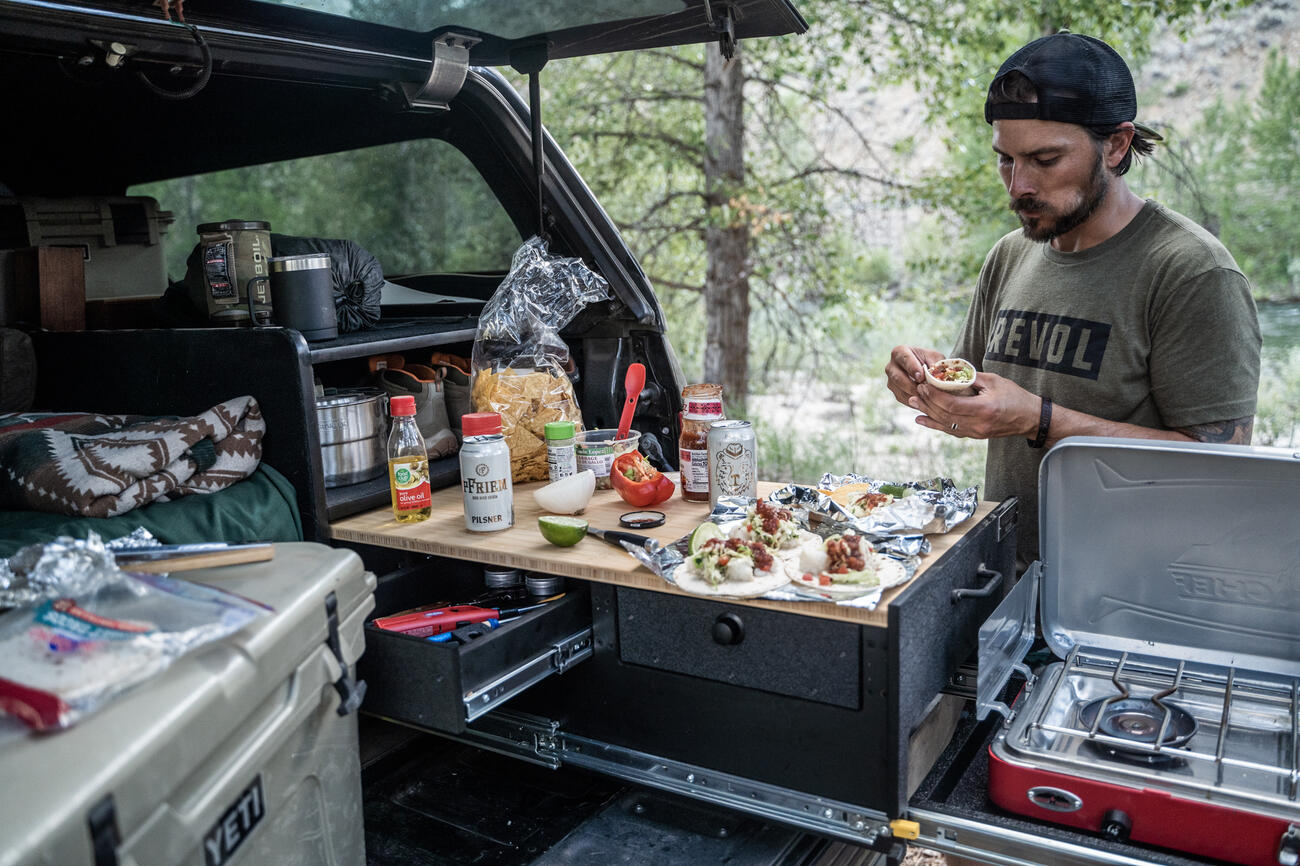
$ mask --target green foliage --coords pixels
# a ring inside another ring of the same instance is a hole
[[[265,220],[274,232],[292,235],[351,239],[376,256],[386,274],[488,270],[506,270],[521,239],[508,216],[468,160],[444,141],[419,140],[151,184],[131,190],[132,194],[153,196],[176,217],[166,239],[165,253],[170,275],[178,280],[184,274],[186,258],[197,241],[196,225],[234,219]]]
[[[1185,135],[1171,134],[1167,150],[1143,175],[1169,205],[1193,218],[1222,239],[1252,283],[1257,297],[1279,299],[1300,298],[1300,194],[1300,64],[1293,67],[1287,58],[1275,51],[1267,62],[1259,96],[1251,102],[1216,101]]]

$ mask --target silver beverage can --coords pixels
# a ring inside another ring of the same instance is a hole
[[[492,531],[510,528],[514,523],[511,459],[508,447],[502,435],[498,433],[493,435],[465,436],[459,455],[459,460],[463,487],[466,528],[472,531]]]
[[[736,496],[757,499],[757,454],[756,439],[751,423],[743,420],[723,420],[712,422],[707,437],[707,450],[708,454],[710,506],[714,506],[719,498]]]

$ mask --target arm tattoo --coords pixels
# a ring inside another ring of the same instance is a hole
[[[1198,441],[1210,443],[1250,444],[1253,430],[1253,415],[1241,418],[1208,423],[1181,428],[1178,431]]]

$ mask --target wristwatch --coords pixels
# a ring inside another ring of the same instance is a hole
[[[1053,403],[1049,398],[1043,397],[1042,400],[1039,423],[1036,437],[1031,440],[1027,440],[1030,448],[1043,448],[1047,440],[1051,422],[1051,418]]]

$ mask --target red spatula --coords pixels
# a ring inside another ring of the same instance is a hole
[[[633,362],[628,367],[625,380],[626,399],[618,427],[617,438],[622,439],[628,435],[636,404],[645,383],[645,366],[638,362]]]

